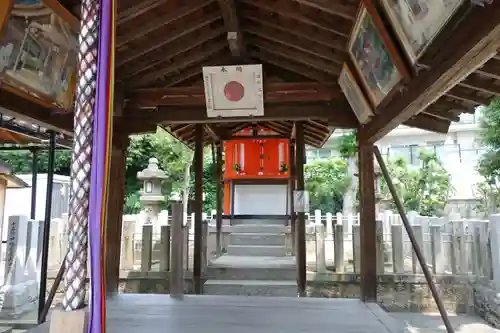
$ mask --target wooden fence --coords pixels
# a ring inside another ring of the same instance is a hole
[[[490,224],[488,220],[466,220],[451,218],[424,217],[409,213],[409,218],[416,237],[423,251],[427,264],[435,274],[462,274],[491,277],[492,273],[492,260],[490,236]],[[360,264],[360,236],[359,219],[357,215],[347,216],[340,214],[323,214],[316,212],[309,216],[306,239],[308,269],[319,272],[333,270],[337,272],[359,272]],[[170,250],[170,233],[168,225],[170,218],[167,213],[161,212],[157,225],[142,225],[139,215],[125,215],[123,223],[121,270],[139,270],[143,271],[168,269],[169,265],[168,261]],[[377,270],[379,274],[420,274],[421,270],[399,216],[388,212],[379,215],[377,223]],[[51,230],[49,257],[49,268],[57,268],[61,263],[67,248],[67,240],[64,236],[66,221],[65,217],[61,219],[54,219]],[[204,242],[204,263],[215,257],[215,228],[208,213],[205,217],[203,244]],[[193,238],[193,226],[191,222],[192,216],[186,216],[185,223],[185,269],[192,270]],[[222,241],[224,247],[226,244],[231,227],[224,224]]]

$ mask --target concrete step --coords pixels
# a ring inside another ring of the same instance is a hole
[[[231,233],[263,233],[268,234],[272,233],[277,234],[290,232],[290,228],[286,226],[277,224],[260,225],[256,224],[242,224],[236,225],[231,226]]]
[[[249,280],[207,280],[204,285],[204,294],[211,295],[232,295],[255,296],[282,297],[297,297],[297,287],[295,281],[271,281]]]
[[[208,266],[206,273],[208,278],[218,280],[268,280],[275,281],[280,280],[295,281],[297,275],[295,267],[273,268],[248,268],[214,267]]]
[[[254,245],[228,245],[227,250],[227,255],[244,256],[266,256],[281,257],[286,256],[286,247],[273,245],[274,246]]]
[[[230,239],[229,244],[234,245],[274,245],[285,246],[286,238],[285,234],[265,233],[230,233]]]
[[[231,220],[231,225],[279,225],[283,225],[283,226],[287,224],[287,220],[283,219],[250,219],[238,218],[234,218],[232,219]]]

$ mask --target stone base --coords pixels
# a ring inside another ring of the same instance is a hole
[[[17,318],[26,313],[36,311],[38,307],[39,291],[39,283],[35,280],[31,280],[15,285],[5,285],[0,288],[0,318],[8,318],[10,319]]]
[[[49,333],[64,333],[68,332],[75,333],[87,333],[88,329],[88,321],[89,317],[88,308],[72,311],[54,310],[51,315]]]

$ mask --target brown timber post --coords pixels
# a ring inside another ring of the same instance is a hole
[[[305,212],[297,212],[296,244],[297,250],[296,256],[297,258],[297,266],[298,292],[299,296],[305,296],[306,282],[306,249],[305,234],[306,230],[305,223]],[[296,170],[296,178],[297,182],[296,187],[296,191],[305,191],[304,171],[305,153],[304,131],[302,122],[296,122],[296,152],[295,156]]]
[[[222,255],[221,233],[222,231],[222,218],[223,204],[222,195],[223,197],[222,188],[222,184],[223,180],[222,173],[222,156],[223,142],[219,142],[216,147],[216,200],[216,255],[218,256]]]
[[[195,150],[194,154],[195,174],[195,190],[194,211],[195,215],[194,228],[194,249],[193,270],[194,294],[202,294],[202,283],[201,279],[202,265],[202,222],[203,200],[203,124],[195,124]]]
[[[107,229],[105,230],[106,244],[105,252],[106,262],[105,271],[106,281],[106,290],[108,295],[112,295],[118,293],[120,267],[123,209],[125,194],[126,155],[129,142],[127,134],[114,131],[112,141],[112,149],[110,167],[110,190],[107,194]]]
[[[295,244],[296,246],[296,216],[294,206],[294,193],[296,185],[296,169],[295,146],[295,141],[290,139],[289,144],[289,161],[290,167],[289,174],[289,178],[290,216],[291,239],[292,243],[292,254],[295,255],[296,251]]]
[[[376,240],[376,224],[375,201],[375,185],[374,154],[373,145],[359,140],[360,136],[359,130],[357,136],[358,150],[360,205],[360,241],[361,245],[360,254],[360,266],[361,300],[365,302],[377,302],[376,254],[377,253]]]

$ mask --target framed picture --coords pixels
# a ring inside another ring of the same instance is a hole
[[[354,66],[361,79],[361,83],[373,108],[379,105],[389,92],[393,90],[403,77],[402,72],[405,69],[398,65],[397,59],[389,51],[386,43],[381,33],[382,26],[378,23],[377,26],[364,5],[360,9],[355,25],[348,44],[348,51]]]
[[[426,49],[464,2],[464,0],[380,0],[400,41],[412,64],[415,64],[425,51]]]
[[[66,109],[70,108],[74,99],[76,83],[77,33],[65,17],[60,16],[67,12],[57,1],[53,0],[47,2],[39,0],[14,0],[9,22],[4,26],[2,37],[0,39],[0,71],[3,81],[44,101],[51,101],[54,105]]]
[[[358,84],[357,83],[354,76],[346,64],[344,64],[339,77],[338,83],[352,109],[361,124],[364,124],[368,122],[373,114],[371,107]]]

